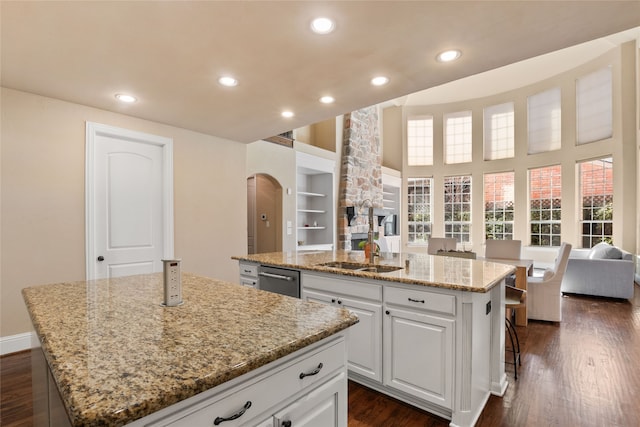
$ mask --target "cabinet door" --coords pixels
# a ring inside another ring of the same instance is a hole
[[[384,327],[385,340],[384,347],[384,381],[385,385],[447,408],[452,408],[453,370],[453,348],[454,320],[437,317],[422,313],[399,309],[387,308],[385,312]]]
[[[338,297],[338,304],[348,309],[357,315],[359,319],[358,323],[348,329],[348,369],[353,372],[382,383],[382,305],[378,303],[372,303],[360,301],[352,298]]]
[[[347,388],[346,384],[347,380],[344,373],[341,373],[326,383],[318,387],[305,396],[290,405],[275,415],[275,426],[280,427],[347,427]]]
[[[373,303],[361,301],[354,298],[335,296],[314,290],[304,290],[303,298],[308,301],[313,301],[346,308],[358,316],[359,322],[348,329],[347,350],[349,370],[382,383],[382,305],[378,303]]]

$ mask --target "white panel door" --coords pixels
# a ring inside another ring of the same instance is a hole
[[[384,330],[386,340],[384,346],[384,384],[412,395],[447,408],[452,408],[453,370],[453,338],[454,320],[441,318],[420,313],[391,308],[386,311]]]
[[[342,306],[354,313],[358,316],[359,322],[348,329],[348,370],[359,374],[381,383],[382,379],[382,305],[378,303],[371,303],[348,298],[339,297]]]
[[[93,214],[88,216],[88,254],[88,279],[105,278],[162,271],[162,258],[171,256],[172,248],[167,249],[165,233],[167,220],[165,210],[165,147],[156,141],[157,137],[137,133],[131,134],[126,131],[119,133],[110,128],[109,132],[95,132],[92,137],[92,182],[86,185],[93,193],[87,197],[93,203],[86,208]]]

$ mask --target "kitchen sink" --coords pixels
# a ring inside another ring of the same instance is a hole
[[[327,267],[345,270],[358,271],[368,272],[383,273],[391,272],[402,269],[402,267],[393,266],[389,265],[374,265],[363,263],[343,262],[337,261],[324,263],[319,265]]]

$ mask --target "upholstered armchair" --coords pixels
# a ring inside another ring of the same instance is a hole
[[[559,322],[562,320],[561,301],[561,286],[562,280],[566,271],[568,261],[572,246],[564,241],[561,245],[553,268],[546,269],[542,277],[528,277],[527,282],[527,316],[529,319]]]
[[[452,251],[456,250],[457,246],[457,240],[454,238],[440,238],[432,237],[428,239],[428,245],[427,250],[428,254],[435,255],[440,251]]]

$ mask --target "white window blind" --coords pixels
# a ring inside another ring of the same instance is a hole
[[[491,106],[484,109],[484,156],[485,160],[491,160],[514,157],[514,105],[512,102],[503,104]]]
[[[450,164],[472,162],[472,116],[471,111],[455,113],[444,115],[445,129],[445,163]]]
[[[528,154],[533,154],[561,149],[561,92],[560,88],[555,88],[550,90],[530,96],[527,101],[528,107]]]
[[[433,117],[426,116],[418,118],[410,118],[407,123],[407,151],[408,153],[407,162],[409,166],[433,165]]]
[[[610,66],[578,79],[576,85],[577,144],[584,144],[612,137],[613,104],[612,95],[612,71]]]

